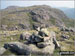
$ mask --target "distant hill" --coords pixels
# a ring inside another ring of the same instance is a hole
[[[62,26],[66,26],[65,25],[69,27],[71,26],[72,28],[74,24],[74,20],[68,18],[63,12],[64,11],[58,10],[60,9],[53,8],[49,6],[45,5],[37,5],[37,6],[23,7],[12,6],[5,8],[7,9],[3,9],[0,11],[1,17],[1,24],[0,24],[2,29],[6,29],[11,30],[18,28],[16,29],[33,29],[33,25],[39,25],[44,24],[49,27],[50,26],[55,25],[56,26],[60,26],[58,27]]]
[[[69,18],[75,19],[75,8],[67,8],[63,7],[58,9],[62,10]]]

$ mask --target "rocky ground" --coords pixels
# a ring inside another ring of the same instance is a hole
[[[56,55],[59,56],[59,54],[58,54],[60,50],[63,51],[75,51],[75,47],[74,49],[75,45],[75,33],[73,29],[65,28],[51,27],[47,29],[50,31],[54,31],[56,34],[56,38],[58,42],[60,45],[60,49],[55,49],[54,54],[56,56]],[[1,50],[0,54],[3,56],[3,55],[7,55],[10,56],[10,55],[14,56],[19,55],[15,53],[10,51],[11,50],[7,50],[3,47],[5,43],[16,42],[24,43],[26,41],[24,40],[20,40],[20,36],[23,32],[27,32],[32,33],[36,31],[34,30],[28,31],[22,30],[24,31],[19,31],[15,30],[17,31],[0,31],[0,52]],[[32,54],[30,54],[33,56],[36,56]]]
[[[10,56],[10,55],[12,56],[16,56],[20,55],[15,52],[11,52],[9,49],[11,48],[7,49],[4,49],[9,45],[11,47],[13,48],[11,49],[15,49],[16,48],[11,46],[14,46],[19,47],[19,50],[21,50],[16,52],[18,52],[22,54],[24,54],[25,54],[24,50],[25,50],[27,49],[25,48],[24,47],[26,47],[26,45],[24,45],[26,41],[27,40],[29,39],[27,38],[20,38],[21,35],[24,36],[24,34],[22,34],[27,32],[31,34],[34,32],[34,33],[37,31],[33,30],[37,25],[40,26],[42,25],[40,24],[45,24],[47,28],[49,31],[53,31],[55,33],[51,33],[51,35],[57,35],[55,36],[58,43],[59,43],[60,47],[59,49],[55,48],[54,51],[53,55],[56,56],[56,55],[59,56],[59,51],[75,51],[75,26],[74,28],[75,22],[74,24],[75,20],[73,19],[71,19],[66,16],[61,10],[53,8],[49,6],[45,5],[38,5],[38,6],[22,7],[11,6],[6,8],[2,10],[0,10],[0,16],[1,14],[0,21],[0,55],[3,56],[5,55]],[[45,53],[48,51],[50,52],[49,49],[51,50],[52,48],[53,50],[54,45],[51,45],[53,46],[49,48],[49,47],[48,46],[46,50],[45,49],[41,49],[46,51]],[[42,52],[44,51],[42,51],[34,46],[35,45],[30,45],[30,47],[33,47],[35,51],[40,50]],[[36,56],[36,54],[31,54],[31,56]],[[23,50],[24,51],[22,52],[23,53],[19,52],[22,51]],[[30,50],[28,46],[27,48]],[[49,42],[50,43],[45,43],[47,44],[51,43]],[[17,47],[16,50],[18,50]],[[28,37],[30,36],[25,36]],[[27,54],[29,53],[26,53],[26,55]],[[39,39],[38,41],[40,41]],[[40,45],[39,43],[38,45]],[[4,46],[5,44],[5,48]],[[23,48],[24,48],[24,49],[21,49]],[[32,48],[31,50],[33,50]]]

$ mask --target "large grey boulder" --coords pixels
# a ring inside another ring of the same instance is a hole
[[[4,46],[6,49],[10,49],[10,50],[19,54],[20,55],[29,55],[30,54],[30,50],[28,46],[23,44],[24,43],[16,42],[12,42],[4,44]]]
[[[44,48],[41,48],[41,49],[37,47],[36,46],[36,45],[31,44],[27,45],[19,42],[11,42],[4,45],[6,48],[9,48],[13,50],[13,51],[19,53],[17,54],[25,55],[29,55],[30,53],[35,54],[53,54],[54,49],[55,45],[53,44],[50,45]]]
[[[0,55],[1,55],[7,50],[5,48],[1,47],[0,50]]]

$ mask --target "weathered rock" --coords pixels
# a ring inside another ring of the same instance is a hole
[[[11,43],[7,43],[3,46],[7,49],[11,49],[10,50],[15,52],[21,55],[29,55],[30,54],[30,50],[28,46],[23,44],[24,43],[16,42],[9,42]]]
[[[1,25],[1,29],[4,30],[6,30],[8,26],[6,25]]]
[[[68,35],[61,35],[62,38],[67,39],[71,36]]]
[[[71,32],[75,32],[75,29],[71,27],[69,28],[65,27],[61,27],[60,30],[62,31]]]
[[[70,32],[69,31],[69,29],[67,27],[63,27],[59,30],[64,31]]]
[[[48,40],[44,42],[37,43],[37,47],[41,48],[45,48],[47,46],[51,45],[53,43],[49,40]]]
[[[25,55],[29,55],[30,53],[35,54],[52,54],[54,50],[55,45],[53,44],[50,45],[44,48],[41,48],[41,49],[37,47],[36,46],[36,45],[31,44],[27,45],[19,42],[11,42],[4,45],[6,46],[6,47],[11,49],[19,54]]]
[[[56,41],[56,36],[55,32],[51,31],[50,33],[51,41],[49,42],[53,42],[55,44],[55,48],[60,48],[60,46],[57,40]]]
[[[56,39],[56,35],[55,32],[51,31],[48,37],[46,36],[47,37],[44,36],[42,37],[38,35],[33,35],[33,37],[29,40],[33,43],[37,43],[37,46],[42,48],[47,46],[51,44],[55,44],[56,48],[59,47],[60,47],[60,46]]]
[[[0,55],[1,55],[7,50],[5,48],[1,47],[0,50]]]
[[[30,36],[31,36],[31,34],[27,32],[25,32],[20,35],[20,40],[29,40]]]
[[[70,29],[69,27],[70,32],[75,32],[75,29],[70,27]]]
[[[36,43],[44,41],[42,40],[44,39],[40,38],[42,36],[32,34],[32,36],[31,36],[29,41],[32,43]]]
[[[41,48],[41,49],[37,47],[34,45],[30,44],[30,48],[32,48],[31,51],[35,54],[53,54],[54,49],[55,45],[53,44],[50,45],[45,47],[46,48]]]

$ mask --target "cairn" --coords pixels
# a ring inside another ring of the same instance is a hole
[[[37,31],[34,33],[33,34],[26,33],[24,37],[24,33],[23,36],[21,35],[20,39],[21,39],[21,37],[23,37],[23,39],[26,39],[27,41],[25,41],[25,43],[21,43],[21,42],[11,42],[11,43],[7,43],[3,46],[7,49],[9,48],[17,52],[18,54],[21,54],[21,55],[30,55],[30,54],[35,54],[35,55],[43,54],[44,55],[47,56],[47,55],[50,55],[53,54],[55,47],[60,47],[58,43],[56,40],[55,32],[51,31],[51,32],[48,31],[47,28],[41,28],[39,27],[39,28],[37,28]],[[28,38],[26,38],[26,35]],[[30,35],[28,36],[28,34]],[[26,34],[27,34],[27,35]],[[29,37],[30,36],[30,37]],[[24,38],[25,37],[25,38]]]

